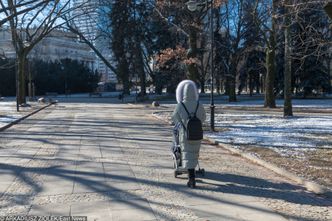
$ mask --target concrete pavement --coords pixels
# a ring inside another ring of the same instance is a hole
[[[186,187],[186,175],[182,175],[178,180],[173,177],[172,161],[170,156],[171,128],[149,116],[153,110],[138,106],[131,106],[123,104],[92,103],[60,104],[45,110],[0,134],[0,215],[60,215],[87,216],[89,220],[234,220],[313,220],[308,212],[298,213],[287,212],[287,208],[298,207],[302,210],[309,207],[322,214],[314,220],[328,220],[331,216],[331,204],[323,199],[319,199],[299,187],[263,168],[252,164],[223,150],[205,144],[202,149],[201,164],[207,171],[206,177],[198,177],[198,188],[193,190]]]

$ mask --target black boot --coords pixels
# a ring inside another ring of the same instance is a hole
[[[195,188],[196,187],[195,174],[195,169],[188,169],[188,175],[189,173],[188,177],[189,179],[187,183],[187,186],[191,188]]]

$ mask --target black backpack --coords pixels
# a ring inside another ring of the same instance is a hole
[[[199,105],[199,103],[197,103],[197,105],[196,109],[194,113],[190,114],[185,105],[181,101],[181,103],[183,106],[188,115],[188,119],[185,123],[184,128],[186,130],[187,140],[191,141],[202,140],[203,138],[203,134],[202,123],[200,119],[196,117],[196,115]]]

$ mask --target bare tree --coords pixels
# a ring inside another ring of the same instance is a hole
[[[314,56],[318,59],[330,53],[326,46],[330,47],[331,43],[331,30],[326,16],[322,16],[318,19],[308,21],[306,18],[306,13],[311,12],[316,12],[321,11],[326,1],[324,0],[312,0],[308,1],[298,0],[290,0],[284,6],[288,12],[288,14],[291,18],[290,25],[298,25],[301,31],[293,34],[291,32],[291,37],[294,44],[293,48],[302,49],[295,52],[292,52],[291,57],[301,63],[310,56]],[[313,51],[312,48],[316,48]]]
[[[276,36],[276,25],[278,15],[277,11],[277,7],[280,1],[276,0],[266,1],[264,0],[255,0],[255,6],[252,13],[256,16],[253,17],[257,26],[260,30],[261,34],[263,37],[265,45],[266,63],[266,73],[264,89],[265,92],[264,107],[275,108],[276,106],[274,90],[274,84],[276,72],[276,51],[277,47]]]
[[[2,0],[0,0],[0,27],[4,25],[4,24],[8,22],[15,17],[31,11],[34,10],[51,1],[52,0],[37,0],[21,1],[16,4],[10,5],[8,5],[8,1]],[[13,10],[13,12],[15,8],[15,12],[12,14],[8,14],[5,12],[9,11]]]
[[[22,104],[26,103],[25,88],[25,74],[24,69],[27,57],[33,48],[46,36],[53,30],[63,25],[63,21],[60,20],[60,16],[67,13],[71,10],[69,6],[70,0],[64,1],[41,1],[37,4],[31,3],[34,1],[20,1],[19,3],[14,0],[5,0],[7,1],[0,0],[5,18],[8,20],[11,33],[12,41],[16,53],[17,73],[17,100],[18,104]],[[19,12],[18,10],[29,6],[30,10],[23,9]]]
[[[276,64],[276,53],[278,48],[283,48],[283,40],[276,40],[277,33],[283,31],[285,40],[289,47],[284,50],[285,56],[289,56],[284,61],[286,73],[289,69],[292,73],[292,68],[286,65],[290,65],[295,61],[302,64],[310,56],[315,56],[319,59],[322,59],[328,52],[327,45],[331,43],[330,41],[326,41],[326,36],[330,35],[328,26],[321,28],[321,19],[313,19],[309,21],[301,21],[306,17],[302,15],[307,12],[313,12],[321,10],[326,0],[273,0],[269,1],[261,0],[256,0],[256,9],[252,12],[259,16],[255,16],[258,27],[260,27],[261,33],[264,38],[266,50],[266,68],[267,72],[265,82],[265,99],[264,106],[267,107],[272,108],[276,107],[275,100],[275,86]],[[301,31],[296,33],[291,31],[295,24],[296,25],[300,26]],[[301,72],[301,65],[296,71]],[[289,86],[292,87],[291,83]],[[290,88],[290,93],[292,92]]]
[[[161,17],[171,18],[166,20],[171,22],[176,28],[176,30],[183,34],[188,42],[189,49],[187,59],[195,59],[199,60],[200,49],[198,47],[199,38],[198,33],[203,33],[205,28],[204,24],[205,22],[210,8],[209,1],[202,1],[201,7],[198,7],[196,11],[192,12],[189,11],[186,6],[187,0],[175,1],[159,0],[155,2],[157,2],[156,12],[158,12]],[[187,63],[188,74],[188,78],[198,82],[200,79],[199,69],[204,71],[204,67],[198,68],[199,62]],[[213,10],[218,8],[226,1],[220,0],[214,0]],[[205,75],[205,72],[201,70],[201,74]]]
[[[291,97],[293,93],[292,76],[294,72],[297,76],[304,72],[317,75],[318,74],[317,70],[323,68],[321,67],[311,69],[313,66],[328,66],[330,62],[331,32],[326,15],[321,11],[326,1],[324,0],[311,0],[307,1],[301,0],[283,0],[283,7],[284,11],[283,24],[285,40],[284,85],[284,117],[293,116],[292,103]],[[326,67],[325,75],[325,76],[329,75],[328,71],[328,67]],[[307,93],[304,86],[303,91],[304,96]],[[294,63],[297,67],[292,67]],[[312,73],[315,69],[316,73]],[[308,61],[310,64],[308,67]]]
[[[226,92],[229,96],[229,102],[234,102],[237,100],[236,95],[236,82],[238,71],[243,62],[240,61],[245,57],[245,53],[247,49],[242,46],[242,41],[245,33],[244,24],[245,26],[244,17],[244,0],[231,0],[233,1],[228,1],[224,4],[224,8],[221,12],[221,18],[223,30],[225,36],[222,42],[217,42],[217,45],[222,46],[219,48],[225,52],[223,56],[224,58],[222,62],[224,66],[226,82]]]

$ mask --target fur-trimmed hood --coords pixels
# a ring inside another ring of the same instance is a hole
[[[195,98],[197,102],[199,98],[199,96],[198,91],[195,82],[194,82],[190,80],[184,80],[180,82],[177,87],[176,92],[176,97],[177,103],[183,102],[184,98],[185,90],[185,86],[190,84],[191,85],[194,87],[195,91]]]

